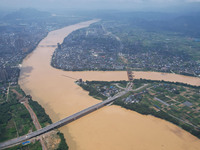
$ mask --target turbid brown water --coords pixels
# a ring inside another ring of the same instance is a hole
[[[147,116],[136,113],[136,112],[127,110],[118,106],[107,106],[75,121],[65,126],[60,129],[64,134],[68,144],[71,150],[199,150],[200,146],[200,140],[178,127],[168,122],[151,116]],[[127,80],[126,72],[78,72],[68,72],[56,69],[51,67],[50,64],[51,57],[55,48],[51,47],[44,47],[48,45],[55,45],[59,42],[62,43],[63,39],[70,33],[75,30],[86,27],[96,21],[92,21],[86,22],[66,27],[62,29],[50,32],[46,38],[42,40],[36,49],[23,61],[20,78],[20,85],[27,94],[31,94],[34,100],[38,101],[44,108],[54,122],[90,106],[99,102],[101,102],[89,96],[87,92],[83,91],[79,86],[75,84],[73,79],[66,77],[66,75],[77,79],[81,78],[85,80],[102,80],[106,81],[117,80]],[[188,77],[172,74],[166,74],[151,72],[135,72],[136,78],[157,79],[169,81],[176,81],[196,85],[200,85],[200,80],[197,78]]]

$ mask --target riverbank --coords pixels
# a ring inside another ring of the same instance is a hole
[[[168,121],[182,128],[200,139],[200,129],[199,125],[200,121],[198,118],[198,112],[200,100],[200,96],[199,92],[200,86],[194,86],[186,84],[180,83],[176,83],[163,81],[159,81],[145,80],[141,79],[139,80],[135,79],[133,82],[133,90],[121,98],[119,98],[113,103],[127,109],[132,110],[144,115],[151,115]],[[77,81],[77,84],[81,86],[85,90],[89,92],[89,95],[97,99],[104,100],[111,96],[117,94],[123,90],[127,87],[128,81],[116,81],[112,82],[98,81],[91,81],[81,82]],[[188,115],[190,119],[188,119]]]

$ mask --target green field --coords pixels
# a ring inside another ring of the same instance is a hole
[[[19,87],[11,87],[10,90],[8,97],[8,101],[1,104],[0,105],[0,142],[4,141],[20,136],[27,134],[29,132],[34,131],[36,130],[32,122],[31,116],[30,115],[27,109],[20,103],[18,98],[16,94],[13,91],[12,93],[12,89],[19,90]]]

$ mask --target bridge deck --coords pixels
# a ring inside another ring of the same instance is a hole
[[[47,126],[43,128],[28,134],[11,140],[1,143],[0,144],[0,149],[3,149],[23,142],[34,137],[41,135],[47,132],[60,127],[69,123],[73,121],[90,113],[112,102],[116,99],[124,95],[129,91],[127,90],[125,90],[108,99],[104,101],[94,105],[74,114],[59,121]]]

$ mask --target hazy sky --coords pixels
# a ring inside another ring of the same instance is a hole
[[[91,8],[89,9],[96,8],[103,9],[103,8],[107,9],[110,8],[117,9],[124,8],[131,9],[148,8],[152,8],[152,7],[156,8],[161,8],[167,6],[169,6],[190,5],[194,3],[196,3],[200,4],[200,0],[0,0],[0,7],[9,8],[7,7],[16,8],[28,7],[48,9],[49,8],[61,8],[59,9],[68,8],[76,9],[81,8]]]

